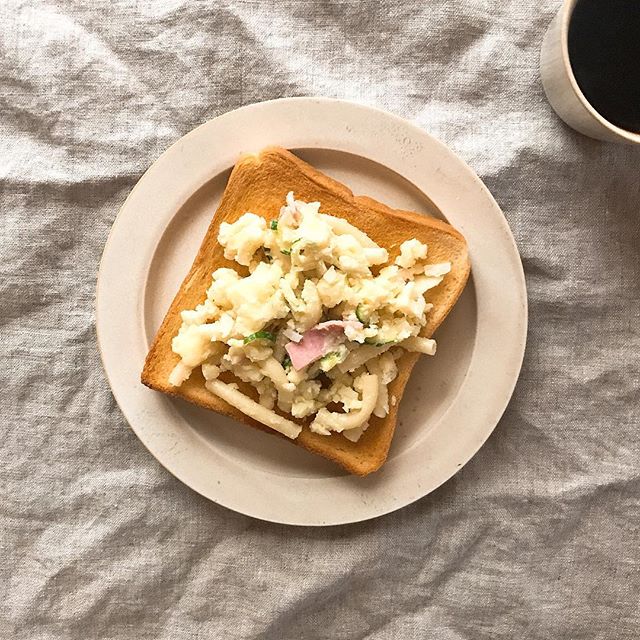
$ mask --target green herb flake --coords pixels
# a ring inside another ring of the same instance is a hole
[[[259,339],[266,340],[273,342],[275,341],[275,336],[271,332],[265,331],[258,331],[244,338],[244,345]]]
[[[296,238],[291,244],[289,248],[290,249],[281,249],[281,253],[285,255],[291,255],[291,251],[294,245],[299,242],[302,238]]]

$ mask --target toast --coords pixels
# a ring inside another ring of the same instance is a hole
[[[218,268],[238,266],[224,258],[223,249],[216,239],[221,222],[233,222],[250,210],[269,219],[277,216],[287,193],[292,190],[300,200],[320,202],[322,211],[341,217],[365,232],[377,243],[388,250],[391,260],[398,255],[400,244],[411,237],[429,245],[429,262],[449,261],[453,267],[442,283],[428,292],[428,301],[434,305],[420,334],[429,338],[454,306],[468,279],[470,266],[466,242],[460,233],[444,222],[419,213],[393,209],[368,197],[354,195],[346,186],[323,174],[285,149],[270,147],[258,154],[242,156],[233,169],[220,204],[207,231],[193,264],[175,297],[157,333],[145,361],[141,379],[146,386],[174,397],[178,397],[253,427],[281,437],[278,433],[250,418],[205,389],[203,376],[198,368],[179,388],[170,385],[167,378],[180,359],[172,350],[171,344],[181,325],[180,311],[194,308],[205,298],[212,272]],[[397,399],[385,418],[371,417],[369,427],[356,444],[340,434],[321,435],[304,428],[293,443],[337,463],[353,474],[363,476],[379,469],[386,459],[396,425],[398,408],[406,385],[419,354],[406,352],[397,361],[398,375],[389,385],[389,394]],[[254,399],[257,395],[252,387],[228,374],[228,381],[237,382],[241,391]],[[308,425],[309,418],[297,422]]]

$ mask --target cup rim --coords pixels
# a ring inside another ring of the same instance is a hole
[[[602,116],[591,104],[581,90],[575,77],[570,60],[568,48],[568,41],[569,23],[578,0],[564,0],[561,12],[561,47],[563,62],[569,78],[570,83],[575,93],[582,104],[586,109],[598,122],[601,125],[611,132],[629,142],[640,144],[640,133],[636,133],[629,131],[614,124]]]

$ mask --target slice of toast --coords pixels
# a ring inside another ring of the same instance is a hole
[[[428,292],[427,298],[434,306],[421,333],[425,337],[431,336],[455,304],[467,281],[470,269],[466,242],[461,234],[445,222],[417,213],[392,209],[368,197],[355,195],[345,186],[320,172],[285,149],[267,148],[257,155],[244,155],[234,167],[219,207],[210,225],[191,268],[174,299],[158,331],[146,359],[141,379],[148,387],[188,401],[272,434],[284,437],[245,415],[205,389],[199,367],[181,387],[172,387],[167,379],[180,358],[172,352],[171,343],[181,325],[180,311],[194,308],[205,299],[213,270],[223,266],[238,267],[223,257],[223,249],[216,240],[221,222],[233,222],[248,210],[269,220],[277,217],[289,190],[298,200],[320,202],[322,211],[345,219],[368,234],[375,242],[388,249],[391,261],[398,255],[400,243],[413,237],[428,245],[428,263],[450,261],[453,267],[440,285]],[[398,375],[388,386],[389,396],[397,399],[386,418],[372,417],[367,430],[355,444],[338,433],[329,436],[320,435],[304,429],[293,443],[336,462],[353,474],[366,475],[380,468],[387,456],[396,424],[398,408],[405,386],[419,355],[407,352],[397,361]],[[226,374],[226,381],[235,381],[244,393],[256,399],[254,388]],[[308,425],[309,419],[298,422]]]

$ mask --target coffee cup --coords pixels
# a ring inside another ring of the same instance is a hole
[[[548,29],[543,41],[540,64],[542,81],[547,98],[556,112],[569,126],[590,137],[606,141],[640,145],[640,62],[640,3],[633,0],[565,0]]]

